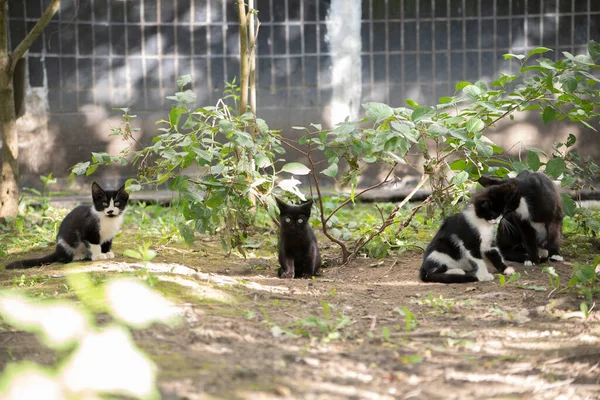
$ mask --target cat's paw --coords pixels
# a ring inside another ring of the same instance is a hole
[[[511,276],[512,275],[516,272],[513,267],[508,267],[504,270],[503,275],[507,276]]]
[[[529,267],[537,265],[533,262],[529,260],[527,260],[524,262],[524,266]]]
[[[293,279],[295,275],[294,272],[294,270],[284,270],[280,268],[278,271],[278,277],[282,279]]]
[[[538,249],[538,254],[540,258],[548,258],[548,255],[549,253],[547,249],[539,248]]]
[[[479,275],[478,278],[479,281],[493,281],[494,279],[494,275],[487,273],[488,274]]]
[[[549,257],[549,259],[553,261],[564,261],[564,258],[561,256],[557,254],[555,254]]]
[[[92,255],[91,260],[92,258],[92,261],[100,260],[104,260],[107,259],[107,255],[103,253],[99,253],[101,254]]]
[[[108,251],[110,252],[104,253],[105,254],[107,259],[113,259],[115,256],[113,252],[112,251]]]

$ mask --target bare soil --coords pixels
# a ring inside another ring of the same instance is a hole
[[[136,341],[159,366],[159,386],[164,399],[480,399],[484,398],[521,399],[600,399],[600,315],[594,309],[586,321],[579,309],[582,300],[574,293],[553,291],[541,266],[528,267],[512,264],[522,277],[501,287],[497,276],[495,281],[463,285],[424,284],[417,279],[422,253],[411,252],[381,260],[359,259],[349,266],[336,266],[334,261],[314,280],[281,280],[276,277],[277,260],[271,257],[245,259],[234,256],[225,257],[216,241],[199,241],[192,249],[166,245],[158,248],[159,256],[145,266],[160,280],[154,286],[179,304],[183,318],[177,327],[157,326],[133,333]],[[21,272],[28,278],[46,276],[37,283],[21,286],[13,283],[14,271],[0,270],[2,286],[25,291],[33,295],[68,296],[63,287],[65,272],[87,270],[112,276],[143,267],[120,257],[110,262],[80,263],[67,267],[58,265]],[[12,360],[29,359],[50,365],[57,356],[37,343],[34,336],[3,326],[0,330],[0,367]],[[573,266],[568,262],[552,263],[564,284],[568,282]],[[418,325],[408,327],[401,306],[413,313]],[[335,329],[345,316],[351,320],[348,326]],[[324,331],[305,322],[321,320]],[[332,259],[336,249],[325,249],[325,259]],[[326,320],[323,302],[330,306],[330,319]]]

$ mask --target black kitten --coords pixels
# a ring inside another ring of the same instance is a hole
[[[487,187],[512,182],[518,187],[521,194],[520,204],[514,212],[506,215],[499,225],[497,236],[497,243],[502,253],[507,260],[523,263],[527,266],[535,265],[542,259],[549,258],[555,261],[562,261],[563,259],[560,255],[560,245],[563,215],[561,198],[555,185],[545,174],[524,170],[519,173],[516,178],[502,180],[492,177],[481,177],[478,182]]]
[[[515,273],[513,269],[506,266],[500,252],[494,245],[494,225],[498,223],[504,215],[516,209],[519,204],[520,196],[517,186],[509,183],[484,189],[475,193],[470,204],[460,213],[446,218],[441,227],[425,251],[423,263],[420,270],[420,279],[425,282],[456,283],[484,281],[489,281],[494,279],[493,275],[488,272],[484,256],[488,259],[500,273],[510,274]]]
[[[94,182],[92,188],[93,206],[78,206],[69,213],[61,223],[57,237],[57,244],[55,252],[42,258],[16,261],[7,265],[6,269],[30,268],[56,262],[67,263],[78,260],[96,260],[114,258],[111,249],[113,237],[118,233],[123,220],[124,211],[128,201],[129,195],[125,190],[124,186],[115,191],[104,190]]]
[[[281,278],[309,278],[315,275],[321,265],[321,260],[317,240],[315,235],[308,223],[313,202],[312,200],[307,201],[298,206],[286,204],[276,197],[276,201],[280,211],[280,223],[279,260],[280,267],[277,274]]]

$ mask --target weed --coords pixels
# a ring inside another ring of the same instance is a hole
[[[146,268],[142,268],[134,272],[134,276],[144,281],[151,287],[155,287],[155,285],[159,282],[159,278],[152,273]]]
[[[136,250],[128,249],[124,251],[124,256],[134,258],[140,260],[144,262],[148,262],[155,258],[157,254],[154,250],[150,249],[150,244],[145,243]]]
[[[515,274],[510,275],[508,279],[506,279],[505,275],[501,274],[499,274],[499,282],[501,287],[505,287],[505,285],[512,282],[517,281],[520,277],[521,276],[519,272],[513,273]]]
[[[12,283],[12,287],[32,287],[40,283],[44,283],[51,279],[51,277],[47,275],[35,275],[28,277],[23,274],[20,276],[13,276]]]
[[[243,315],[246,320],[254,320],[256,317],[256,313],[253,311],[249,309],[245,309],[247,310],[243,310]]]
[[[542,272],[546,273],[548,275],[549,281],[549,285],[555,290],[559,288],[560,286],[560,278],[556,272],[555,268],[553,267],[546,267],[542,269]]]
[[[332,316],[331,311],[331,306],[325,301],[321,299],[321,303],[323,318],[316,315],[313,315],[293,323],[292,326],[296,328],[292,331],[302,336],[312,337],[312,332],[306,329],[316,327],[322,336],[322,341],[326,343],[332,340],[341,338],[341,331],[353,322],[349,317],[338,313],[335,317]]]
[[[600,264],[600,257],[597,257],[591,265],[585,264],[577,264],[572,276],[569,281],[567,288],[583,296],[587,304],[585,305],[591,310],[593,303],[593,295],[600,293],[600,277],[594,266]]]
[[[386,326],[382,328],[382,337],[384,341],[389,342],[390,340],[390,329]]]
[[[426,299],[422,299],[416,300],[416,303],[422,305],[427,305],[435,309],[437,313],[444,313],[450,311],[455,304],[455,300],[450,299],[446,299],[441,295],[437,298],[433,296],[433,295],[430,291]]]
[[[407,307],[403,306],[402,307],[396,308],[394,311],[398,312],[401,316],[403,316],[405,320],[404,331],[408,332],[414,330],[418,325],[418,321],[416,317],[414,315]]]

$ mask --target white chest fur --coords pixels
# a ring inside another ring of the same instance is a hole
[[[494,237],[494,225],[487,221],[476,216],[475,211],[471,204],[463,213],[467,221],[472,228],[477,231],[480,237],[481,243],[481,250],[484,252],[491,249]]]
[[[545,226],[543,223],[534,222],[532,221],[528,206],[525,198],[521,198],[520,201],[519,206],[516,210],[516,214],[518,215],[520,219],[527,222],[536,230],[536,234],[538,242],[543,242],[546,238],[547,234]]]
[[[114,238],[119,231],[123,222],[124,212],[115,217],[111,218],[101,213],[95,212],[94,213],[98,219],[100,238],[100,244],[104,243]]]

